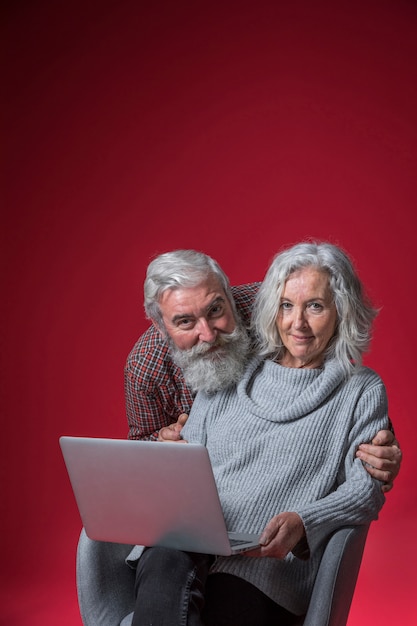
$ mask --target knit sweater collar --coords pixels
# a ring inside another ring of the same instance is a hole
[[[287,422],[300,419],[315,409],[327,399],[342,382],[344,378],[343,370],[336,360],[328,360],[322,369],[301,369],[284,367],[269,360],[263,360],[256,358],[249,363],[243,378],[237,388],[237,394],[247,410],[261,419],[277,422]]]

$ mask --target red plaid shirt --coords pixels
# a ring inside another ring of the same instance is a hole
[[[157,440],[159,429],[172,423],[176,422],[181,413],[189,413],[193,400],[193,394],[186,384],[180,369],[172,362],[168,347],[156,328],[152,325],[139,339],[128,356],[124,371],[126,410],[129,430],[128,439],[144,439]],[[260,283],[253,283],[232,287],[232,292],[239,313],[245,326],[249,325],[252,306]]]

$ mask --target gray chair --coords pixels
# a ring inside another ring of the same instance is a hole
[[[128,545],[93,541],[88,538],[83,528],[80,536],[77,551],[76,573],[78,598],[81,616],[84,626],[130,626],[134,607],[134,587],[135,573],[124,562],[132,547]],[[347,621],[359,570],[369,526],[344,527],[336,531],[330,538],[325,549],[314,587],[307,614],[299,622],[299,626],[344,626]]]

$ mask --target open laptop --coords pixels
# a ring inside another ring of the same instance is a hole
[[[83,525],[87,535],[91,539],[120,543],[149,546],[159,545],[189,551],[227,556],[258,547],[259,535],[236,533],[228,533],[226,527],[208,453],[204,445],[168,442],[156,442],[62,436],[59,441]]]

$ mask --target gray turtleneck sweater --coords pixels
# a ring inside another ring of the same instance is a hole
[[[255,359],[250,362],[240,385],[211,396],[199,392],[181,436],[189,442],[204,444],[208,449],[228,529],[232,531],[261,533],[268,521],[279,512],[296,511],[303,521],[311,557],[304,562],[290,554],[283,560],[242,556],[218,557],[211,571],[234,574],[255,585],[276,602],[295,614],[303,614],[307,608],[314,580],[327,537],[333,530],[344,525],[367,523],[377,518],[385,499],[381,491],[381,483],[371,478],[355,455],[358,445],[371,440],[379,429],[388,428],[388,412],[385,388],[377,373],[363,366],[346,381],[336,360],[328,361],[322,369],[300,369],[286,368],[270,361]]]

